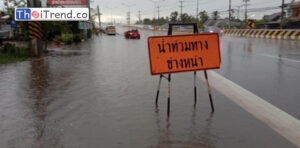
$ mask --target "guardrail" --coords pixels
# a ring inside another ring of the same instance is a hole
[[[228,36],[232,36],[247,37],[257,38],[272,39],[287,39],[296,40],[300,40],[300,30],[282,30],[260,29],[229,29],[224,31],[224,34]]]

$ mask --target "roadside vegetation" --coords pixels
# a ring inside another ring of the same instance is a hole
[[[56,42],[58,44],[63,44],[61,43],[68,45],[72,44],[74,41],[74,43],[78,43],[82,41],[83,38],[84,40],[84,36],[80,34],[76,34],[66,33],[64,34],[55,36],[55,37],[52,41]]]
[[[84,35],[80,29],[78,29],[78,22],[62,21],[51,21],[47,22],[42,22],[42,33],[43,35],[41,39],[38,39],[38,43],[43,49],[37,52],[47,52],[47,48],[49,43],[54,43],[58,45],[69,45],[73,43],[78,43],[91,37],[92,31],[88,29],[87,35]],[[15,25],[11,31],[12,33],[9,38],[5,38],[0,40],[0,64],[22,61],[27,59],[32,56],[32,57],[36,56],[29,52],[32,52],[29,47],[20,47],[20,43],[22,44],[30,42],[29,35],[29,26],[28,22],[24,21],[18,21]],[[10,17],[7,19],[5,19],[2,23],[6,25],[13,21],[15,17],[15,11],[14,7],[8,7],[6,13]],[[16,7],[23,6],[21,5],[15,4]],[[93,25],[93,30],[95,30],[95,28]]]
[[[205,22],[207,22],[209,20],[228,20],[228,17],[222,19],[219,11],[213,11],[209,16],[209,13],[208,12],[204,10],[199,12],[197,18],[195,15],[191,15],[186,13],[183,13],[182,15],[177,11],[171,12],[169,16],[165,17],[155,18],[149,19],[151,18],[144,18],[143,20],[135,22],[137,23],[135,24],[142,24],[147,25],[160,26],[166,24],[170,22],[174,22],[191,23],[195,23],[197,22],[199,26],[200,29],[204,28]],[[247,28],[247,22],[246,24],[244,20],[241,20],[234,16],[231,17],[231,22],[240,23],[239,28]],[[255,29],[259,29],[259,24],[264,24],[270,22],[270,20],[263,18],[261,19],[256,19],[254,20],[256,25],[255,24]],[[283,23],[284,27],[286,25],[291,21],[286,18],[284,18]],[[229,27],[230,26],[227,25],[223,26],[224,29],[228,29]]]
[[[0,64],[4,64],[14,62],[23,61],[30,57],[29,48],[23,47],[16,47],[14,44],[6,43],[1,47],[0,48]]]
[[[151,18],[146,18],[142,21],[140,22],[136,22],[136,24],[142,24],[142,23],[146,25],[156,25],[158,26],[163,25],[169,22],[178,22],[189,23],[196,22],[199,24],[199,28],[203,28],[204,23],[208,20],[210,19],[217,20],[221,18],[220,16],[220,12],[219,11],[215,11],[209,16],[207,11],[203,10],[205,11],[200,11],[197,17],[196,17],[187,13],[183,13],[181,16],[179,12],[175,11],[170,13],[170,16],[157,18],[149,19]],[[241,22],[240,20],[236,19],[233,16],[232,20],[235,21]]]

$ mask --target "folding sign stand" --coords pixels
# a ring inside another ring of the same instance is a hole
[[[168,117],[170,114],[170,88],[171,78],[171,74],[168,74],[168,77],[161,74],[159,80],[159,82],[157,92],[156,99],[155,103],[157,107],[159,95],[162,78],[164,78],[168,80],[168,95],[167,112]],[[169,23],[168,34],[168,35],[172,35],[173,30],[173,26],[193,26],[193,32],[194,34],[198,34],[199,32],[198,33],[197,23],[171,23],[170,25]],[[214,112],[214,106],[212,98],[211,91],[208,79],[207,72],[208,71],[204,70],[204,74],[205,76],[206,82],[208,89],[208,91],[210,102],[212,112]],[[197,95],[196,78],[196,71],[194,71],[194,105],[196,105],[197,101]]]

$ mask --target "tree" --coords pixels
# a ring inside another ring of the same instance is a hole
[[[6,23],[9,24],[10,24],[11,21],[14,20],[15,16],[15,8],[24,7],[28,6],[27,5],[27,2],[24,0],[5,0],[4,5],[8,8],[6,8],[8,16],[9,14],[9,19],[6,19]],[[18,30],[13,29],[14,33],[14,38],[18,38],[18,39],[26,41],[29,40],[28,33],[27,25],[28,23],[24,21],[19,21],[15,23],[17,23],[17,26],[19,26],[23,29],[22,30],[20,33]]]
[[[64,34],[66,33],[70,33],[71,27],[72,26],[70,22],[62,21],[51,21],[47,22],[44,22],[43,25],[43,29],[44,27],[43,32],[44,38],[42,38],[46,41],[51,41],[54,37],[55,39],[55,36]]]
[[[206,10],[202,11],[199,13],[200,17],[200,24],[202,24],[206,22],[209,18],[209,17],[206,11],[204,11]]]
[[[200,21],[204,22],[208,20],[209,18],[209,17],[206,11],[205,10],[200,12],[199,13],[200,17]]]
[[[212,19],[214,20],[218,20],[220,17],[220,15],[218,11],[214,11],[212,14]]]
[[[166,19],[163,17],[160,18],[155,21],[157,22],[153,22],[157,25],[159,25],[159,26],[164,24],[168,22],[168,19]]]
[[[143,23],[146,25],[151,25],[152,23],[152,21],[148,18],[144,18]]]
[[[196,18],[193,17],[193,16],[186,14],[188,13],[183,13],[181,17],[181,22],[186,23],[196,22]]]
[[[178,20],[178,13],[179,12],[175,11],[171,13],[170,16],[170,21],[173,22],[177,22]]]

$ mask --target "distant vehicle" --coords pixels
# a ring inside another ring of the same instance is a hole
[[[130,39],[140,39],[140,34],[137,29],[133,29],[133,30],[126,31],[124,34],[125,38]]]
[[[0,40],[5,40],[10,38],[10,32],[12,31],[10,25],[6,24],[5,24],[1,26],[0,35]]]
[[[7,30],[0,30],[0,40],[8,39],[9,37],[9,31]]]
[[[154,29],[153,26],[149,25],[144,25],[143,28],[148,29]]]
[[[9,39],[9,34],[10,32],[6,30],[0,30],[0,45],[2,45],[3,41],[7,39]]]
[[[223,34],[223,30],[215,26],[208,26],[210,27],[205,27],[203,30],[203,32],[210,33],[219,33],[219,35],[222,35]]]
[[[105,30],[105,33],[109,35],[116,35],[116,27],[114,26],[107,26]]]
[[[99,30],[100,33],[105,33],[105,28],[104,27],[100,27]]]

